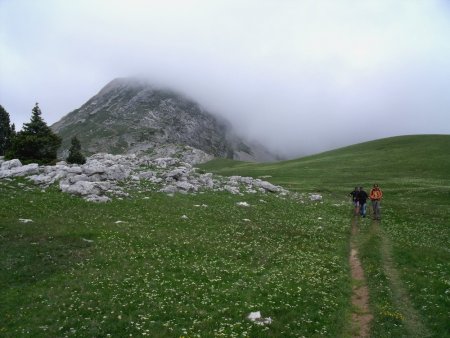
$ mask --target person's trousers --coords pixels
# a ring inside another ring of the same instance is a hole
[[[374,200],[372,201],[373,215],[374,219],[379,219],[381,218],[380,207],[380,201],[378,200]]]
[[[366,214],[366,203],[364,203],[360,205],[360,214],[361,216],[365,216]]]

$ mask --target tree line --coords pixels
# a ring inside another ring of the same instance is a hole
[[[17,158],[23,163],[54,164],[57,159],[57,153],[62,141],[61,137],[54,133],[44,120],[40,109],[37,102],[32,110],[30,122],[24,124],[22,130],[16,132],[14,124],[11,124],[9,113],[0,105],[0,156],[4,156],[6,160]],[[66,161],[70,163],[84,164],[86,160],[81,151],[81,144],[77,137],[73,137],[71,141],[71,146]]]

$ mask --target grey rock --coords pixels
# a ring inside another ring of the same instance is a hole
[[[146,179],[148,180],[156,176],[155,172],[151,171],[145,171],[147,172],[142,172],[138,175],[140,179]]]
[[[167,158],[157,158],[152,161],[153,164],[160,168],[166,168],[169,166],[173,166],[180,162],[179,161],[179,160],[169,157],[165,157]]]
[[[225,190],[233,194],[240,194],[240,192],[239,188],[235,186],[226,185],[222,188]]]
[[[14,168],[16,168],[22,166],[22,164],[20,160],[16,159],[11,159],[13,160],[5,161],[1,164],[1,170],[10,170]]]
[[[106,182],[98,182],[78,181],[71,185],[68,181],[60,181],[60,189],[65,192],[76,195],[82,196],[95,195],[99,195],[104,192],[110,189],[110,184]]]
[[[104,166],[100,164],[94,163],[92,163],[88,165],[90,166],[84,166],[83,169],[83,173],[87,175],[87,176],[91,176],[95,174],[104,174],[107,168]]]
[[[188,192],[196,192],[198,189],[198,187],[190,183],[183,181],[185,182],[176,182],[175,186],[180,190]]]
[[[155,183],[157,184],[162,182],[164,180],[161,178],[155,177],[151,177],[149,180],[150,182]]]
[[[254,186],[262,188],[267,191],[276,193],[281,191],[281,188],[270,183],[266,181],[262,181],[258,179],[257,179],[253,181]]]
[[[172,179],[177,181],[179,180],[188,173],[188,169],[184,167],[181,167],[177,168],[164,174],[163,177]]]
[[[51,179],[52,178],[45,174],[41,174],[37,175],[32,175],[27,178],[32,181],[34,184],[41,185],[47,185],[48,183]]]
[[[4,167],[8,167],[11,169],[4,169],[0,170],[0,178],[12,177],[25,176],[37,174],[39,173],[39,165],[34,163],[32,164],[17,166],[15,165],[17,162],[14,163],[9,163]],[[13,160],[9,161],[6,162],[8,162],[15,161]]]
[[[255,180],[251,177],[240,177],[240,182],[248,185],[252,185],[254,181]]]
[[[321,201],[322,199],[322,195],[318,194],[309,194],[309,199],[312,201]]]
[[[112,165],[104,171],[104,175],[107,180],[123,180],[127,178],[130,174],[130,169],[127,168],[123,165]]]
[[[103,203],[111,201],[111,198],[110,198],[106,196],[100,196],[93,194],[94,195],[89,195],[84,198],[86,201],[99,203]]]
[[[172,185],[167,185],[169,186],[166,186],[159,190],[161,192],[171,194],[178,192],[178,188],[177,187]]]
[[[73,184],[80,181],[90,181],[90,179],[87,175],[83,174],[79,175],[76,175],[69,178],[69,182],[72,184]]]
[[[82,168],[78,166],[72,166],[74,167],[69,167],[67,170],[68,173],[77,174],[82,174]]]
[[[214,182],[212,176],[213,176],[212,173],[206,173],[208,174],[204,174],[200,175],[199,179],[198,180],[202,186],[206,187],[207,188],[212,189],[214,186]]]

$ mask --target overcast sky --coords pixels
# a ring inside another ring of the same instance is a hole
[[[39,102],[45,119],[50,125],[83,104],[113,78],[132,76],[146,77],[153,83],[181,91],[211,111],[226,118],[243,134],[285,154],[302,155],[387,136],[431,133],[450,134],[450,0],[247,0],[229,1],[154,0],[102,1],[0,0],[0,103],[7,110],[19,130],[23,122],[28,122],[35,102]]]

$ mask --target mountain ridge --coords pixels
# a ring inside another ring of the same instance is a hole
[[[89,154],[100,152],[105,152],[114,154],[152,152],[152,149],[170,144],[191,146],[214,156],[228,158],[256,161],[273,161],[276,157],[260,145],[245,140],[234,133],[231,123],[220,117],[216,116],[205,109],[198,103],[180,93],[168,88],[155,87],[145,80],[133,78],[117,78],[108,83],[95,95],[79,108],[69,113],[60,120],[52,125],[52,129],[63,138],[62,152],[67,151],[71,138],[77,136],[80,140],[85,151]]]

